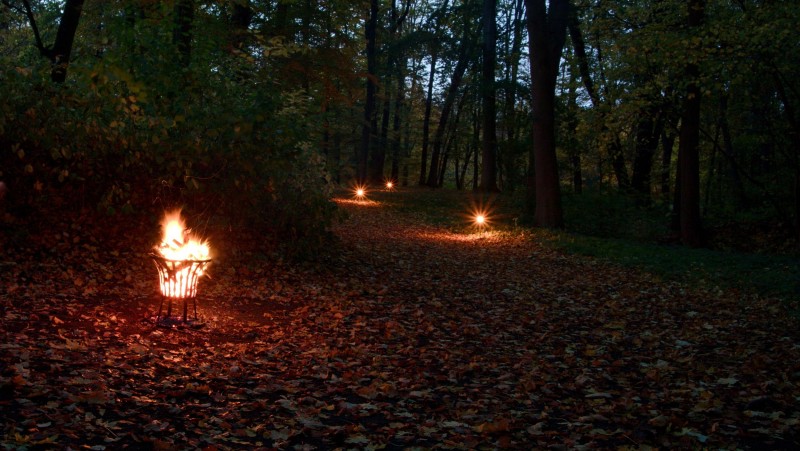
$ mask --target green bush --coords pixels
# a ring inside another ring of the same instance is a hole
[[[287,252],[297,256],[312,255],[326,240],[335,209],[330,200],[331,186],[323,158],[309,140],[316,120],[306,109],[307,98],[290,91],[264,88],[258,77],[233,84],[223,75],[194,80],[167,96],[159,82],[170,73],[152,74],[139,78],[104,61],[91,67],[71,66],[70,79],[61,86],[48,81],[49,64],[24,68],[6,65],[0,71],[0,169],[0,178],[9,185],[17,210],[81,206],[95,208],[110,214],[163,207],[184,206],[211,215],[224,216],[241,227],[249,227],[266,236],[273,236]]]

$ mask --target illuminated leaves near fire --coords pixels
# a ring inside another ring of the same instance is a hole
[[[59,232],[44,227],[22,240],[5,236],[0,283],[0,440],[5,446],[33,448],[51,442],[89,449],[160,448],[398,449],[403,448],[545,448],[549,446],[617,448],[791,448],[798,442],[798,328],[774,303],[731,293],[712,293],[664,283],[589,260],[563,256],[540,246],[530,234],[499,234],[472,239],[476,234],[442,229],[392,211],[388,203],[360,204],[347,197],[338,203],[349,212],[349,220],[336,228],[340,247],[316,267],[269,263],[244,250],[219,255],[224,264],[213,266],[197,306],[207,325],[201,329],[156,329],[150,321],[158,302],[152,264],[145,258],[153,240],[120,237],[145,237],[152,224],[127,224],[116,228],[89,219],[53,225]],[[252,239],[225,231],[232,242]]]

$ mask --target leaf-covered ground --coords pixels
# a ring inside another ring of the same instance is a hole
[[[334,199],[350,216],[334,229],[339,241],[335,251],[315,264],[286,264],[233,244],[237,240],[259,240],[222,229],[209,232],[219,258],[202,284],[198,307],[203,327],[155,327],[153,318],[158,306],[155,268],[146,255],[158,238],[157,219],[110,223],[79,215],[33,224],[12,224],[0,230],[0,441],[9,449],[85,448],[90,449],[344,449],[647,448],[798,449],[800,438],[800,332],[779,302],[728,292],[700,291],[584,258],[564,255],[543,247],[533,231],[478,232],[468,227],[435,226],[415,211],[398,207],[397,198],[415,195],[414,190],[381,194],[373,200]]]

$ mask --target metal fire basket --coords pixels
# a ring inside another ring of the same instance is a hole
[[[192,301],[193,307],[194,319],[197,320],[197,288],[198,280],[212,260],[170,260],[156,254],[149,254],[158,270],[161,295],[161,301],[156,319],[157,324],[162,319],[169,319],[172,314],[172,302],[177,301],[183,303],[183,312],[182,319],[185,324],[188,320],[188,302]],[[166,300],[167,308],[166,316],[162,318],[163,307]]]

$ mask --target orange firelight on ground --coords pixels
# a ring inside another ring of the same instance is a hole
[[[155,249],[157,255],[162,256],[167,270],[167,275],[160,278],[161,291],[164,296],[175,298],[188,298],[196,296],[196,286],[197,278],[203,275],[206,264],[210,261],[210,247],[207,242],[194,237],[181,218],[180,210],[166,213],[161,223],[162,227],[162,241]],[[204,263],[198,266],[198,262]]]

